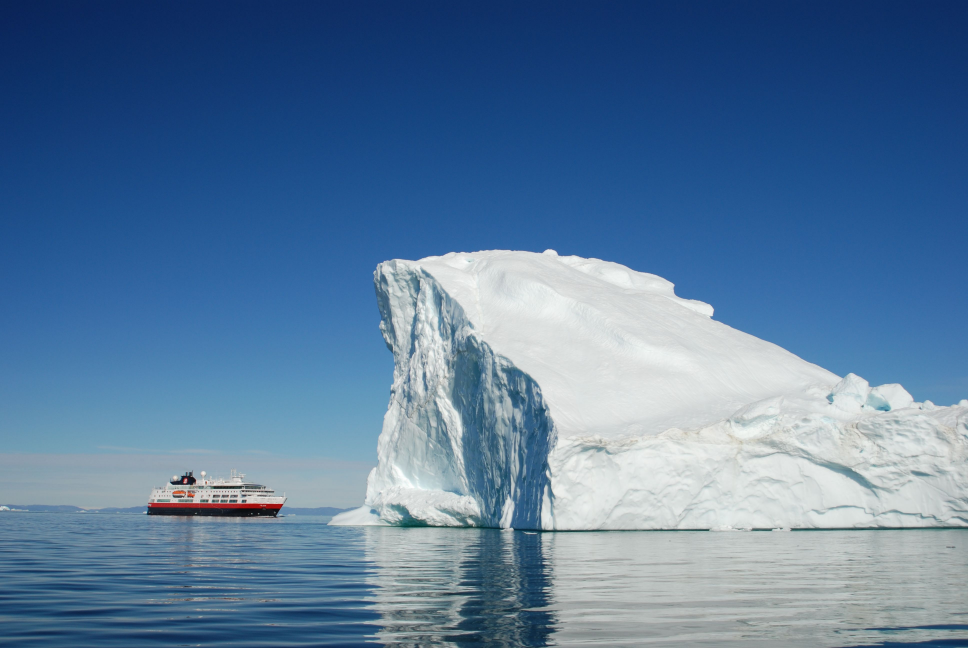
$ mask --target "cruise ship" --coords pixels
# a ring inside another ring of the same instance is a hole
[[[216,516],[233,516],[237,517],[260,516],[276,517],[287,498],[276,496],[274,491],[262,485],[245,481],[245,475],[233,470],[229,478],[208,479],[205,471],[200,472],[200,478],[196,479],[191,470],[180,477],[175,474],[166,486],[154,488],[150,494],[147,513],[151,515]]]

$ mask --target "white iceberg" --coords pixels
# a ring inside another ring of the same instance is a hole
[[[382,332],[395,361],[391,399],[378,445],[378,465],[369,476],[365,507],[334,517],[332,524],[471,526],[555,530],[628,529],[750,529],[968,526],[968,400],[947,408],[918,403],[898,384],[871,387],[859,376],[839,377],[776,346],[715,321],[709,304],[676,297],[672,282],[602,260],[559,256],[550,250],[543,254],[497,251],[383,262],[374,272]]]

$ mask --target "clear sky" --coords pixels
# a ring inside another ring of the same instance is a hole
[[[0,502],[136,506],[168,475],[190,468],[224,473],[235,466],[289,494],[291,505],[359,505],[388,399],[393,361],[379,333],[371,270],[381,260],[496,248],[559,252],[612,260],[674,281],[678,295],[711,303],[720,321],[784,347],[841,375],[852,371],[875,383],[900,382],[916,397],[947,405],[968,396],[968,2],[735,2],[602,3],[234,2],[7,2],[0,4]]]

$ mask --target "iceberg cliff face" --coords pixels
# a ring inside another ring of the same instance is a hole
[[[395,360],[393,387],[364,508],[334,518],[334,524],[493,526],[534,529],[659,529],[968,526],[968,402],[941,408],[916,403],[899,384],[874,387],[852,373],[843,379],[774,345],[714,321],[708,304],[679,298],[665,279],[599,260],[519,252],[493,251],[381,263],[374,274],[382,332]]]
[[[369,478],[367,498],[387,523],[533,527],[541,525],[542,499],[549,496],[548,456],[555,441],[555,429],[537,382],[506,358],[496,353],[475,330],[462,307],[431,274],[417,264],[394,260],[380,265],[375,274],[382,332],[395,360],[392,394],[378,448],[380,462]]]

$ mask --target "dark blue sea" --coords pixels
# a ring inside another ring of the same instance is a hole
[[[484,644],[498,646],[968,646],[968,531],[682,532],[537,533],[461,529],[328,527],[325,518],[291,516],[275,519],[164,518],[141,515],[0,513],[0,645],[49,647],[170,646],[467,646]]]

